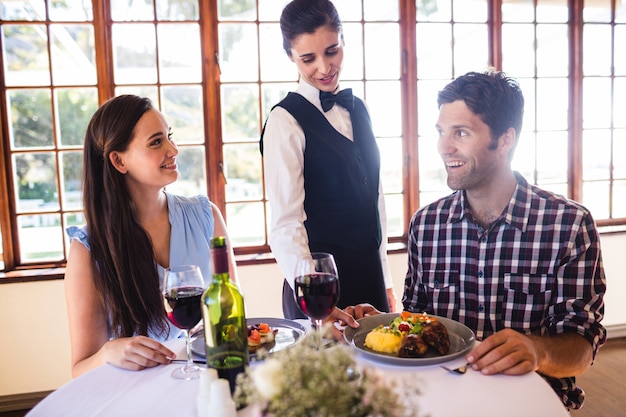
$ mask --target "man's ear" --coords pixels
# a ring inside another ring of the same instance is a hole
[[[515,129],[512,126],[503,133],[501,137],[500,146],[507,154],[511,152],[511,150],[515,148],[517,138]]]
[[[114,168],[120,172],[122,174],[126,174],[128,170],[126,168],[121,155],[116,151],[113,151],[109,153],[109,159]]]

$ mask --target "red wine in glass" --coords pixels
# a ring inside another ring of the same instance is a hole
[[[315,324],[317,331],[317,347],[320,348],[322,336],[321,329],[323,321],[333,310],[338,302],[340,289],[337,270],[333,255],[328,253],[313,252],[300,257],[296,265],[294,285],[294,295],[295,301],[303,313],[309,317]]]
[[[164,295],[166,301],[169,306],[167,313],[168,318],[172,324],[179,328],[188,330],[194,327],[202,318],[201,311],[201,304],[200,300],[204,290],[202,287],[181,287],[173,289]]]
[[[194,364],[191,351],[191,344],[189,332],[202,318],[201,299],[205,286],[204,279],[198,266],[194,265],[180,265],[166,269],[164,273],[162,291],[165,310],[168,320],[175,326],[183,330],[186,342],[187,364],[175,369],[172,374],[173,378],[184,379],[195,379],[199,377],[200,368]]]
[[[339,284],[338,277],[330,273],[317,273],[296,277],[294,290],[297,304],[304,314],[314,320],[318,319],[322,320],[330,314],[336,305],[339,297]]]

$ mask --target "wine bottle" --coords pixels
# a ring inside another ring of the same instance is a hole
[[[211,239],[211,255],[213,263],[212,283],[205,291],[202,297],[202,312],[205,338],[207,366],[216,369],[219,377],[229,380],[231,392],[235,389],[237,375],[242,372],[249,363],[244,298],[238,286],[230,280],[228,254],[225,238],[221,236]]]

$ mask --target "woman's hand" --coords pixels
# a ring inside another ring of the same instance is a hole
[[[153,339],[143,336],[136,336],[113,339],[109,341],[103,346],[101,351],[104,361],[120,368],[131,370],[139,370],[164,364],[169,364],[171,360],[175,358],[176,354],[165,346]]]

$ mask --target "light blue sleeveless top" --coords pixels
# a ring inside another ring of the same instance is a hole
[[[200,266],[205,282],[205,286],[210,285],[212,273],[210,250],[210,241],[214,233],[214,220],[212,208],[209,199],[205,196],[185,197],[165,192],[168,203],[169,221],[171,225],[170,250],[170,266],[189,264],[194,264]],[[69,226],[66,231],[71,241],[76,239],[90,251],[86,227]],[[160,341],[164,341],[182,336],[182,330],[170,324],[169,337],[158,336],[150,332],[148,336]],[[157,265],[161,287],[164,269],[161,265]]]

